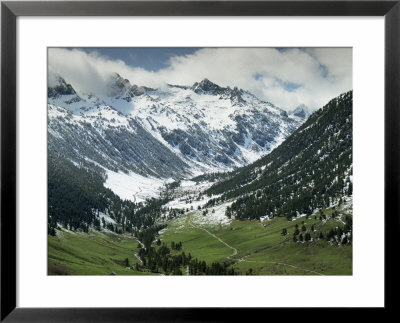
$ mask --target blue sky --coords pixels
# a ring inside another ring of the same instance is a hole
[[[194,47],[190,48],[173,47],[167,48],[168,47],[159,48],[161,47],[135,48],[109,48],[92,47],[88,48],[80,48],[87,53],[95,51],[99,53],[103,56],[111,60],[121,60],[130,67],[141,67],[149,71],[158,71],[168,66],[170,57],[192,54],[199,49]]]
[[[133,84],[159,88],[166,84],[191,85],[205,78],[221,86],[238,87],[249,91],[264,100],[268,101],[285,110],[290,110],[302,104],[314,109],[320,108],[335,96],[352,89],[352,48],[182,48],[134,48],[49,48],[49,75],[61,75],[79,91],[88,93],[104,90],[110,74],[116,72]]]

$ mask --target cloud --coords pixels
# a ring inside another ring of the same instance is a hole
[[[96,52],[87,53],[78,49],[50,48],[49,53],[49,83],[52,79],[51,75],[61,75],[79,92],[86,92],[96,93],[105,91],[108,77],[111,73],[116,72],[130,80],[132,84],[143,85],[156,88],[168,83],[172,84],[189,85],[206,78],[222,86],[237,86],[253,93],[262,99],[270,102],[283,109],[290,110],[301,104],[305,104],[313,109],[319,108],[339,94],[352,89],[352,48],[288,48],[284,49],[266,48],[202,48],[190,55],[171,56],[165,68],[155,71],[148,71],[140,67],[129,66],[121,60],[115,60],[102,56]]]

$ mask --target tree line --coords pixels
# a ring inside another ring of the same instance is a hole
[[[135,269],[139,271],[149,271],[155,273],[162,273],[168,275],[183,275],[185,271],[190,275],[233,275],[238,274],[231,265],[234,264],[231,262],[225,262],[221,263],[217,262],[213,262],[208,265],[206,261],[195,258],[194,259],[190,253],[186,254],[183,250],[183,244],[180,240],[179,242],[172,241],[169,248],[166,243],[162,243],[157,237],[159,230],[165,226],[157,226],[136,233],[137,238],[143,243],[138,245],[139,250],[138,254],[143,264],[136,264]],[[152,243],[155,242],[156,246]]]

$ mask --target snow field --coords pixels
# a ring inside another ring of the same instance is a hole
[[[136,174],[132,172],[128,174],[107,170],[107,179],[104,185],[107,188],[109,188],[117,195],[122,199],[130,200],[136,203],[143,202],[148,198],[154,197],[155,198],[159,197],[160,192],[164,184],[172,181],[172,179],[168,179],[168,180],[151,177],[146,177]]]

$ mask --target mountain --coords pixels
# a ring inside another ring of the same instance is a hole
[[[207,190],[207,195],[218,195],[211,203],[228,200],[234,201],[225,213],[230,217],[242,219],[259,219],[265,217],[285,216],[290,219],[301,214],[311,214],[317,209],[325,208],[335,204],[341,199],[352,195],[352,90],[339,96],[314,113],[278,147],[266,156],[251,164],[235,172],[227,179],[217,183]]]
[[[136,85],[116,73],[109,77],[106,91],[101,94],[86,94],[59,76],[57,84],[48,88],[48,274],[78,274],[237,275],[298,275],[313,274],[352,275],[352,91],[342,94],[312,114],[305,105],[287,112],[239,88],[222,87],[206,79],[189,86],[169,84],[159,90]]]
[[[206,79],[189,86],[171,85],[156,89],[135,85],[115,72],[109,77],[106,94],[82,94],[60,76],[57,85],[48,88],[48,149],[78,165],[97,165],[108,170],[119,171],[166,179],[171,178],[177,179],[213,171],[229,170],[246,165],[267,154],[295,130],[304,120],[296,116],[292,116],[270,103],[262,101],[249,92],[238,88],[222,87]]]
[[[135,85],[131,85],[128,79],[123,78],[117,73],[113,73],[110,78],[108,86],[109,90],[108,95],[116,97],[117,99],[121,98],[129,102],[130,102],[133,97],[143,95],[147,91],[152,90],[152,89],[140,86]]]
[[[57,98],[64,95],[76,95],[75,91],[71,85],[66,83],[64,79],[62,77],[58,77],[57,80],[57,85],[56,85],[52,87],[48,87],[48,98]],[[78,97],[80,101],[80,99],[78,96],[77,99]]]
[[[73,231],[80,230],[84,232],[88,232],[90,228],[98,230],[107,230],[119,233],[126,232],[131,232],[135,229],[146,228],[154,225],[158,217],[155,213],[148,212],[149,207],[153,207],[154,204],[150,200],[147,206],[143,208],[141,204],[127,200],[123,200],[111,190],[104,186],[104,180],[98,167],[77,167],[71,162],[54,154],[51,150],[48,155],[48,231],[50,235],[56,235],[55,229],[65,228]],[[154,203],[157,205],[164,202],[162,199]]]
[[[301,119],[305,120],[311,115],[311,111],[310,110],[306,105],[303,104],[296,107],[296,108],[291,111],[290,110],[290,115],[292,115]]]
[[[143,176],[172,177],[178,174],[184,175],[189,166],[185,161],[154,137],[134,119],[128,118],[109,106],[101,106],[81,114],[76,114],[65,108],[50,104],[48,104],[48,149],[53,152],[80,165],[96,164],[110,170],[127,172],[132,171]]]

